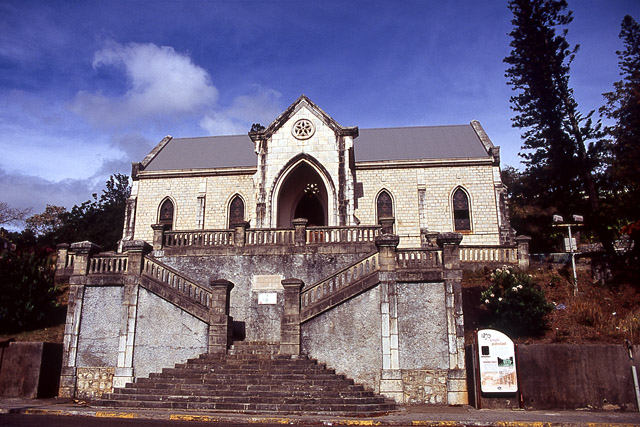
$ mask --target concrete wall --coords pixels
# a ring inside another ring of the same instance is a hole
[[[519,367],[520,386],[525,407],[535,409],[551,409],[606,408],[608,404],[610,409],[638,410],[635,399],[629,354],[626,347],[622,345],[570,345],[566,344],[546,345],[526,345],[522,344],[517,346]],[[640,372],[640,346],[635,346],[634,364]]]
[[[0,397],[46,398],[53,397],[57,394],[62,357],[62,344],[35,342],[11,342],[6,346],[0,347]]]
[[[168,256],[160,258],[161,261],[183,273],[188,277],[200,283],[208,283],[211,278],[230,280],[234,285],[230,297],[230,314],[233,318],[237,334],[239,329],[243,330],[247,341],[279,341],[283,306],[281,280],[287,278],[297,278],[303,280],[306,285],[310,285],[328,276],[337,270],[350,264],[361,257],[357,255],[303,254],[288,255],[220,256],[203,256],[199,257],[181,256]],[[259,294],[276,294],[276,304],[258,304]]]
[[[123,308],[124,286],[106,286],[104,287],[85,287],[84,299],[78,344],[78,350],[76,362],[76,367],[99,367],[116,366],[117,360],[120,331],[120,320],[123,314]]]
[[[301,325],[301,331],[302,351],[307,354],[334,369],[339,373],[344,374],[358,382],[378,392],[380,388],[380,377],[382,366],[380,299],[379,289],[375,287],[328,312]]]
[[[143,288],[139,288],[135,345],[133,364],[135,377],[146,377],[152,372],[160,372],[162,368],[171,367],[177,363],[182,363],[207,351],[208,341],[208,325],[177,307]]]

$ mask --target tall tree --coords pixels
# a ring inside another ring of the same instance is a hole
[[[607,103],[599,110],[604,116],[615,121],[614,125],[606,127],[606,131],[610,138],[607,174],[607,183],[612,192],[614,214],[621,220],[621,225],[637,222],[640,218],[638,206],[640,206],[640,174],[638,174],[638,165],[640,165],[640,26],[631,16],[627,15],[623,19],[619,36],[624,45],[624,50],[616,51],[619,61],[621,80],[614,83],[614,90],[603,94]]]
[[[18,224],[24,220],[30,212],[31,210],[30,208],[26,208],[22,209],[18,208],[14,208],[5,202],[0,202],[0,225]]]
[[[523,157],[531,190],[535,193],[536,203],[545,208],[551,208],[568,214],[586,211],[588,221],[595,230],[608,252],[613,252],[612,239],[601,218],[600,199],[593,174],[597,166],[597,141],[599,126],[594,124],[591,118],[592,112],[585,116],[580,113],[569,83],[570,66],[579,46],[572,47],[566,40],[567,26],[573,19],[572,12],[567,10],[566,0],[512,0],[507,4],[514,16],[512,23],[514,27],[510,34],[512,51],[504,60],[509,66],[506,72],[508,83],[518,93],[511,97],[511,108],[517,114],[513,119],[513,126],[524,129]],[[588,204],[584,203],[586,193]]]

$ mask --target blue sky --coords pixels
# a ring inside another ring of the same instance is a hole
[[[510,13],[504,1],[430,0],[360,1],[236,1],[198,0],[56,1],[0,0],[0,191],[0,200],[16,207],[32,207],[35,214],[49,204],[72,207],[99,191],[111,173],[130,173],[130,162],[140,161],[155,144],[168,134],[178,137],[246,133],[254,121],[267,125],[303,92],[341,124],[363,128],[426,125],[462,124],[478,119],[496,145],[502,146],[502,165],[519,166],[520,130],[511,128],[509,101],[512,92],[505,82],[503,58],[509,54]],[[582,112],[598,108],[603,102],[602,95],[619,79],[616,52],[622,46],[617,36],[625,13],[640,21],[640,2],[633,0],[568,0],[576,18],[569,28],[568,41],[582,45],[572,68],[571,83]]]

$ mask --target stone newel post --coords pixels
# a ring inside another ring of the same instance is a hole
[[[56,245],[57,252],[56,267],[56,273],[65,269],[66,265],[66,261],[70,245],[65,243],[61,243]]]
[[[522,269],[528,269],[530,261],[529,252],[529,244],[531,237],[523,235],[516,237],[517,247],[518,266]]]
[[[210,310],[209,335],[208,353],[226,353],[229,341],[229,337],[231,325],[231,321],[229,315],[229,302],[230,292],[234,285],[229,280],[213,279],[209,281],[212,289],[212,298]]]
[[[395,222],[395,218],[391,217],[385,217],[379,219],[379,223],[382,227],[381,232],[383,234],[392,234],[393,232],[393,227]]]
[[[150,252],[152,248],[149,244],[142,240],[132,240],[123,242],[123,252],[127,254],[127,272],[130,274],[138,275],[142,272],[144,255]]]
[[[458,233],[442,233],[437,236],[437,244],[442,250],[443,276],[445,288],[445,301],[447,317],[447,329],[449,348],[449,369],[447,381],[447,399],[449,405],[467,404],[468,400],[466,384],[465,358],[464,347],[464,329],[462,305],[462,293],[461,289],[462,271],[460,265],[460,259],[459,246],[462,240],[462,235]]]
[[[153,224],[151,226],[153,230],[153,250],[156,251],[162,250],[163,246],[165,224]]]
[[[78,275],[83,276],[87,274],[89,262],[89,259],[91,255],[100,251],[100,246],[88,241],[81,242],[71,243],[71,250],[76,253],[75,257],[73,269],[73,275]]]
[[[304,285],[303,281],[299,279],[291,278],[280,281],[284,289],[284,311],[281,325],[280,354],[291,355],[300,355],[300,292]]]
[[[234,230],[234,247],[244,247],[246,243],[246,231],[249,227],[249,222],[245,221],[241,221],[233,224]]]
[[[297,218],[292,221],[295,229],[295,246],[306,246],[306,226],[308,222],[307,218]]]

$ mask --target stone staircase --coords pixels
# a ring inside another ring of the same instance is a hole
[[[96,406],[115,408],[137,408],[280,414],[324,414],[370,416],[395,410],[394,402],[368,390],[314,360],[304,356],[278,355],[279,345],[260,342],[248,343],[242,342],[234,344],[227,354],[204,354],[172,368],[163,369],[162,373],[150,374],[149,378],[138,378],[135,382],[103,395],[101,400],[92,402]]]

